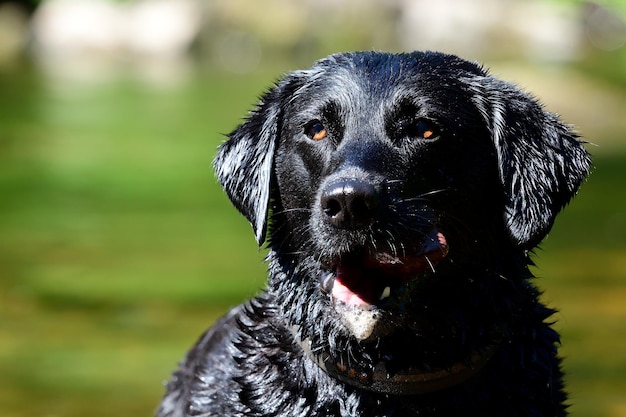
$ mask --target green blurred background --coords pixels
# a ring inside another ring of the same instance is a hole
[[[580,130],[594,156],[595,171],[536,254],[538,282],[548,304],[559,309],[557,326],[562,334],[564,363],[574,416],[626,416],[626,148],[624,138],[626,131],[626,5],[620,0],[602,2],[501,0],[384,1],[184,0],[114,1],[53,0],[45,2],[0,2],[0,416],[81,416],[152,415],[164,390],[162,384],[201,332],[226,310],[264,287],[264,251],[257,248],[249,226],[229,203],[214,179],[210,162],[224,134],[233,129],[267,87],[285,71],[308,66],[314,59],[342,50],[383,49],[387,50],[436,49],[484,62],[498,76],[519,83]]]

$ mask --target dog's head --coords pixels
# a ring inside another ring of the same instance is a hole
[[[504,259],[520,259],[547,235],[557,214],[572,197],[589,171],[590,158],[573,132],[528,95],[512,85],[489,76],[481,67],[453,56],[428,52],[396,55],[370,52],[333,55],[306,70],[289,73],[264,95],[256,108],[221,147],[215,161],[218,178],[234,205],[251,221],[259,245],[264,242],[269,223],[273,279],[269,285],[280,301],[289,324],[297,326],[301,336],[335,348],[341,338],[353,339],[362,345],[375,340],[378,347],[399,332],[424,337],[435,344],[436,320],[456,322],[456,337],[463,338],[457,321],[484,300],[486,289],[478,277],[490,270],[493,276],[505,274]]]

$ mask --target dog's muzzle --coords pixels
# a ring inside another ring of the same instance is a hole
[[[322,291],[330,295],[334,307],[341,318],[343,323],[353,336],[360,340],[376,339],[393,331],[393,327],[387,318],[387,311],[397,309],[410,296],[410,292],[415,282],[428,273],[435,273],[435,266],[448,254],[448,246],[444,235],[434,228],[419,248],[413,252],[400,255],[386,252],[367,252],[351,254],[341,257],[333,269],[322,276],[320,283]]]
[[[340,236],[343,241],[343,249],[326,265],[326,271],[320,278],[321,289],[331,297],[333,305],[345,326],[353,336],[360,340],[374,339],[388,334],[393,328],[386,312],[397,310],[399,305],[407,298],[414,283],[427,273],[435,273],[435,266],[448,254],[448,243],[443,233],[433,226],[422,232],[416,230],[414,234],[402,238],[403,242],[394,242],[395,246],[376,241],[385,237],[374,238],[373,228],[379,228],[386,223],[384,202],[388,197],[381,197],[377,188],[373,183],[363,179],[343,177],[329,182],[322,190],[319,201],[322,220],[330,231],[329,238]],[[345,236],[361,236],[361,241],[357,238],[345,238]]]

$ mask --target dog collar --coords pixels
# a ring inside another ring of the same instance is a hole
[[[345,364],[338,358],[334,357],[328,352],[324,351],[319,354],[312,352],[310,339],[299,341],[296,330],[291,329],[295,339],[306,354],[311,359],[325,372],[332,377],[352,386],[382,394],[403,395],[416,395],[430,393],[450,388],[468,380],[482,369],[493,355],[499,346],[497,342],[471,354],[465,361],[455,363],[445,368],[426,371],[408,368],[391,374],[387,369],[384,361],[379,362],[371,369],[364,369]]]

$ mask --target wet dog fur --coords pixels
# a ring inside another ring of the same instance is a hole
[[[247,118],[220,147],[215,163],[218,179],[235,207],[251,222],[258,244],[268,243],[269,285],[260,295],[232,310],[202,336],[170,380],[158,416],[440,416],[463,415],[500,416],[565,416],[566,398],[558,354],[559,336],[551,327],[553,311],[542,304],[528,268],[532,249],[547,235],[557,214],[575,194],[590,169],[590,157],[573,131],[518,87],[489,75],[482,67],[451,55],[431,52],[400,54],[364,52],[337,54],[316,62],[310,69],[288,73],[267,92]]]

